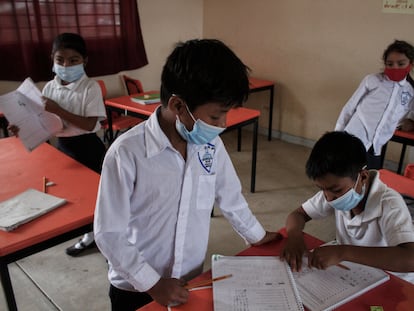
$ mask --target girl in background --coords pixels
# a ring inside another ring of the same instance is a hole
[[[363,143],[367,151],[367,167],[373,169],[379,169],[383,167],[384,155],[382,149],[391,138],[397,127],[404,131],[409,131],[414,130],[414,82],[412,78],[409,74],[412,68],[414,60],[414,47],[405,41],[396,40],[383,52],[383,60],[385,67],[383,72],[374,74],[367,75],[362,81],[358,88],[343,108],[337,121],[335,128],[336,131],[345,131],[358,137]]]

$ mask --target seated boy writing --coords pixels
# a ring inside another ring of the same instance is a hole
[[[308,200],[300,207],[289,214],[286,223],[288,237],[281,257],[287,261],[293,270],[300,271],[302,264],[302,255],[308,255],[308,266],[323,269],[343,261],[349,261],[395,272],[414,272],[414,231],[411,217],[407,207],[400,194],[385,185],[380,179],[379,172],[375,170],[366,170],[366,151],[361,141],[356,137],[345,132],[329,132],[321,137],[314,147],[306,164],[306,173],[320,190],[317,194]],[[306,249],[302,234],[306,222],[312,219],[320,219],[335,214],[337,245],[323,246],[310,251]],[[398,275],[413,282],[413,274],[406,273]]]
[[[249,92],[248,69],[233,52],[220,41],[204,39],[188,41],[178,45],[167,59],[162,72],[161,83],[161,105],[148,119],[121,136],[111,146],[104,161],[96,207],[94,227],[96,242],[109,264],[110,296],[113,310],[133,311],[152,300],[164,305],[185,303],[189,295],[184,283],[201,273],[208,243],[211,209],[216,204],[237,232],[249,243],[257,245],[279,238],[277,233],[266,232],[251,212],[241,192],[241,185],[227,152],[219,135],[226,128],[226,115],[230,108],[240,106],[247,98]]]

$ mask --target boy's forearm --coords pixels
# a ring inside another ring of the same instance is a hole
[[[306,219],[306,215],[302,212],[302,208],[299,208],[288,215],[286,222],[286,231],[288,236],[291,236],[301,234],[305,226],[307,220]]]
[[[414,272],[414,243],[408,243],[404,246],[386,247],[366,247],[347,245],[342,245],[342,260],[354,262],[390,271],[399,272]]]

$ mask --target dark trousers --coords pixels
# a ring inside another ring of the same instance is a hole
[[[126,291],[114,287],[111,283],[109,291],[109,296],[111,301],[112,311],[135,311],[139,308],[153,301],[150,295],[146,293]]]
[[[377,156],[375,154],[374,156],[374,151],[372,145],[370,148],[367,152],[366,154],[367,158],[367,169],[375,169],[377,170],[383,168],[384,161],[386,148],[386,145],[382,147],[382,149],[381,154]]]
[[[74,159],[79,162],[98,173],[100,173],[102,168],[102,164],[105,154],[106,150],[105,146],[99,137],[95,133],[91,133],[82,135],[70,137],[58,137],[58,149]]]

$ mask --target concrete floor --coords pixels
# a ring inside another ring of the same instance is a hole
[[[10,272],[19,311],[48,311],[61,310],[65,311],[80,310],[98,311],[111,310],[108,295],[107,265],[105,260],[97,249],[89,250],[76,259],[66,255],[64,251],[66,247],[71,246],[77,239],[62,244],[9,265]],[[236,137],[234,132],[223,135],[224,140],[243,185],[243,191],[252,210],[267,230],[277,230],[283,226],[287,214],[314,193],[316,189],[304,174],[304,166],[310,150],[309,148],[280,141],[275,139],[270,142],[263,136],[259,135],[257,164],[256,193],[250,193],[251,148],[251,132],[244,130],[243,136],[242,152],[236,152]],[[216,208],[215,215],[211,221],[211,229],[209,247],[206,257],[205,270],[209,270],[211,254],[216,253],[226,255],[233,255],[247,247]],[[330,240],[334,238],[334,230],[333,219],[310,223],[305,231],[323,240]],[[7,310],[7,306],[1,289],[0,300],[0,310]]]

